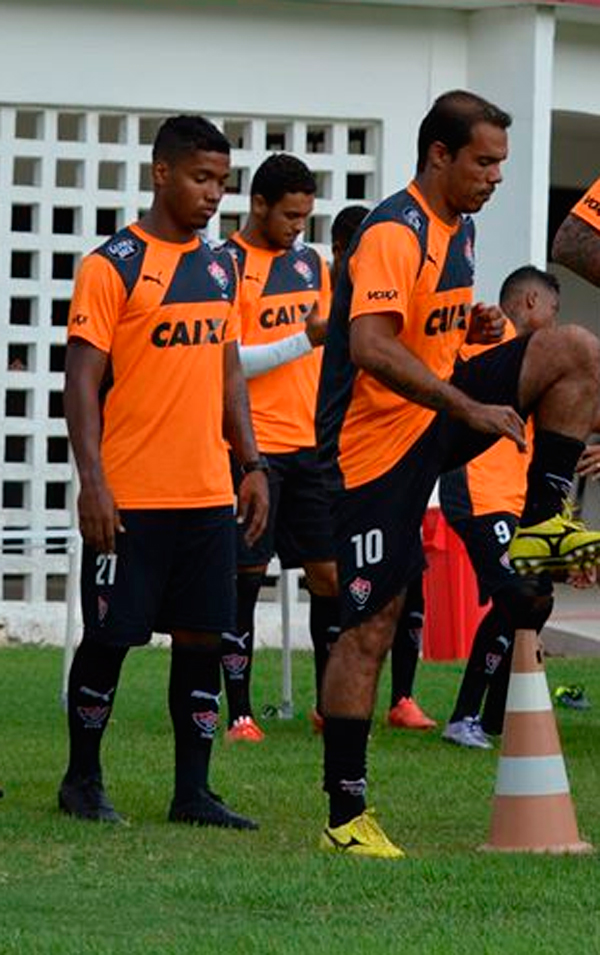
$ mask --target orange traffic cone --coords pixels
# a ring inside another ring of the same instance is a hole
[[[565,766],[543,665],[542,645],[535,630],[517,630],[508,692],[489,841],[482,849],[497,851],[565,853],[584,853],[593,851],[593,847],[580,839]]]

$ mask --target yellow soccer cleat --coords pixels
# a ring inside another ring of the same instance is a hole
[[[374,818],[374,810],[366,809],[363,813],[338,827],[325,827],[320,840],[320,848],[325,851],[355,856],[378,858],[397,859],[405,857],[405,852],[391,842]]]
[[[589,530],[582,521],[574,519],[571,507],[566,505],[564,512],[537,524],[527,527],[518,527],[509,545],[509,559],[516,571],[522,574],[539,573],[545,571],[557,573],[584,570],[600,561],[600,531]]]

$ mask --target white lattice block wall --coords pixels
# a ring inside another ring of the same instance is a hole
[[[18,619],[20,631],[25,607],[37,618],[45,613],[54,636],[56,616],[47,605],[66,600],[68,564],[66,540],[47,543],[45,531],[72,527],[76,490],[62,407],[66,323],[74,273],[81,256],[145,210],[151,202],[150,148],[163,115],[64,108],[55,109],[6,105],[0,108],[0,388],[3,413],[0,455],[2,484],[2,529],[22,530],[26,536],[3,549],[0,586],[0,620]],[[318,192],[307,239],[327,255],[331,222],[338,210],[350,202],[373,202],[379,194],[381,132],[378,123],[211,115],[233,144],[231,184],[218,213],[208,226],[209,238],[223,238],[242,224],[247,211],[250,182],[255,168],[273,151],[289,151],[304,159],[317,176]]]

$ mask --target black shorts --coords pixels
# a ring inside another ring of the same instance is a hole
[[[497,512],[484,515],[470,517],[452,521],[451,526],[464,543],[478,581],[480,604],[484,604],[497,592],[510,584],[516,573],[510,565],[508,554],[508,546],[518,523],[518,518],[510,512]]]
[[[235,525],[232,506],[196,509],[166,510],[121,510],[125,533],[117,534],[116,555],[99,554],[87,545],[83,549],[81,587],[84,632],[86,637],[109,643],[124,645],[142,645],[148,642],[153,632],[170,633],[176,630],[189,630],[197,632],[222,632],[234,629],[236,617],[235,561]]]
[[[412,447],[389,471],[372,481],[351,490],[337,490],[334,494],[334,526],[339,568],[343,630],[355,626],[381,609],[415,577],[423,565],[420,529],[424,513],[439,475],[462,465],[494,444],[498,437],[473,430],[458,420],[441,411]],[[523,414],[518,402],[518,385],[521,366],[528,338],[516,338],[466,362],[458,362],[451,382],[475,399],[483,403],[510,405]]]
[[[310,562],[334,561],[335,557],[330,498],[325,486],[322,466],[317,457],[316,448],[305,448],[294,452],[266,454],[270,469],[268,476],[270,498],[268,523],[264,534],[252,548],[248,547],[243,539],[244,527],[239,525],[238,538],[238,566],[243,567],[267,564],[276,552],[283,568],[301,567]],[[239,485],[239,469],[232,463],[232,471],[235,488]]]

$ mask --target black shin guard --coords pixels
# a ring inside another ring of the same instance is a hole
[[[572,485],[574,470],[585,444],[577,439],[556,432],[539,429],[535,432],[533,456],[528,473],[528,485],[525,505],[520,523],[524,527],[535,525],[559,513]]]
[[[207,789],[209,764],[213,740],[217,729],[220,694],[221,641],[219,636],[192,645],[173,642],[169,690],[169,708],[173,726],[175,742],[175,804],[186,804],[193,800],[198,791]]]
[[[330,803],[329,826],[336,827],[342,825],[363,812],[365,808],[367,743],[372,720],[364,719],[333,717],[325,717],[323,734],[324,742],[324,789],[329,795]]]
[[[126,646],[107,645],[84,638],[77,649],[70,670],[68,692],[68,716],[70,747],[70,756],[66,780],[71,781],[77,778],[101,777],[100,752],[102,738],[111,714],[122,665],[128,650]]]
[[[338,638],[340,633],[340,611],[339,598],[335,596],[321,596],[310,592],[310,618],[309,623],[314,652],[316,707],[317,712],[321,713],[321,692],[323,677],[331,648]]]
[[[250,686],[254,641],[254,621],[255,609],[264,574],[255,572],[245,573],[240,571],[237,578],[237,633],[223,633],[222,660],[224,682],[228,706],[228,726],[241,716],[252,715],[250,695]]]
[[[393,708],[400,699],[412,697],[415,676],[422,640],[424,612],[424,603],[422,577],[420,576],[408,589],[403,609],[397,626],[391,653],[391,671],[392,679],[390,708]]]

